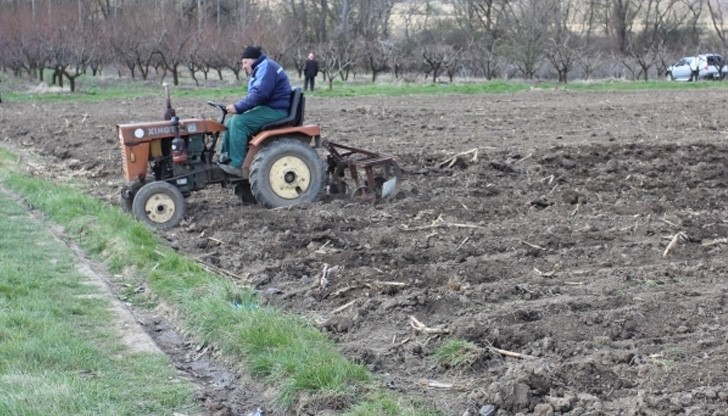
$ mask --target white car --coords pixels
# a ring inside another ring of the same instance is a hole
[[[669,80],[681,81],[712,80],[723,80],[728,74],[728,66],[726,66],[722,56],[717,54],[702,54],[694,57],[684,57],[678,62],[672,65],[667,68],[666,75]]]

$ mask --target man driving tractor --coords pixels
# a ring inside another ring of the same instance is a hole
[[[322,140],[320,125],[304,123],[305,100],[301,88],[292,89],[288,77],[280,65],[262,54],[260,48],[249,46],[242,53],[242,66],[250,76],[247,94],[237,102],[228,105],[212,101],[207,103],[221,111],[220,121],[209,118],[179,118],[171,103],[166,85],[167,105],[163,120],[117,124],[117,136],[121,145],[124,176],[126,180],[120,191],[121,208],[156,229],[169,229],[179,225],[186,215],[186,196],[214,184],[232,188],[243,203],[257,203],[266,208],[284,207],[317,201],[327,184],[330,193],[350,194],[352,199],[359,201],[375,201],[396,195],[401,170],[395,160],[390,156]],[[321,146],[328,151],[326,169],[318,150]],[[348,171],[350,183],[344,180]],[[221,140],[221,152],[216,151]]]
[[[223,134],[219,167],[228,174],[239,177],[243,176],[242,166],[250,137],[266,124],[285,118],[289,112],[291,97],[291,87],[289,79],[285,71],[279,64],[262,53],[260,47],[248,46],[243,50],[241,57],[243,70],[250,76],[247,94],[237,102],[226,106],[226,111],[233,116],[227,119],[226,125],[227,129]]]

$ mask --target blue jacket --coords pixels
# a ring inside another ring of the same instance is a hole
[[[248,85],[248,91],[245,97],[234,104],[238,113],[242,113],[260,105],[264,105],[274,109],[289,110],[291,95],[291,86],[287,75],[283,68],[276,62],[268,58],[263,54],[252,64],[252,72]]]

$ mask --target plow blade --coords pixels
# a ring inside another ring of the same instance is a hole
[[[327,160],[328,166],[327,171],[330,193],[344,193],[349,192],[352,199],[362,202],[372,202],[382,199],[393,198],[397,194],[402,178],[401,169],[393,157],[328,141],[324,141],[323,145],[329,153]],[[347,183],[346,178],[347,172],[353,184]]]

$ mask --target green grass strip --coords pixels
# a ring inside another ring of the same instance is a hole
[[[113,272],[125,271],[130,289],[143,284],[150,290],[140,293],[126,292],[127,299],[142,305],[154,306],[162,302],[174,310],[189,334],[215,348],[230,362],[243,363],[245,370],[275,386],[279,392],[276,404],[283,409],[289,408],[304,394],[310,399],[320,398],[328,403],[342,403],[342,411],[349,407],[352,415],[384,414],[401,415],[433,414],[402,403],[381,392],[373,377],[363,366],[346,360],[339,352],[335,343],[302,318],[260,305],[251,291],[226,278],[209,273],[196,263],[170,249],[150,230],[121,211],[85,194],[80,189],[14,173],[12,157],[0,158],[0,173],[5,172],[4,186],[23,196],[26,202],[46,215],[49,220],[65,227],[66,234],[90,255],[104,261]],[[378,413],[359,409],[391,409],[394,405],[395,410]]]
[[[587,80],[575,80],[567,83],[515,80],[464,80],[457,78],[451,83],[433,83],[428,80],[409,82],[394,80],[371,81],[364,76],[354,81],[335,80],[330,90],[328,83],[320,80],[315,92],[306,94],[322,98],[332,97],[384,96],[438,95],[453,94],[493,94],[522,92],[536,89],[547,90],[564,90],[577,92],[604,91],[622,92],[652,90],[695,90],[728,88],[728,81],[679,82],[662,80],[628,81],[617,79]],[[27,80],[18,78],[5,78],[0,91],[4,101],[31,102],[41,100],[45,102],[93,102],[111,100],[141,100],[158,99],[161,107],[164,99],[160,79],[134,80],[109,77],[96,77],[84,75],[77,80],[77,90],[73,93],[66,91],[40,90],[29,87]],[[247,77],[236,81],[230,73],[223,81],[211,78],[198,86],[188,77],[181,78],[179,86],[171,86],[172,99],[182,97],[198,98],[202,102],[209,100],[226,101],[242,95],[245,91]],[[303,82],[289,72],[293,85],[299,85]]]
[[[127,415],[184,413],[200,411],[195,404],[192,386],[180,380],[166,356],[160,353],[131,352],[114,329],[115,321],[108,300],[76,269],[73,255],[67,247],[56,239],[5,193],[0,192],[0,276],[0,415]]]

